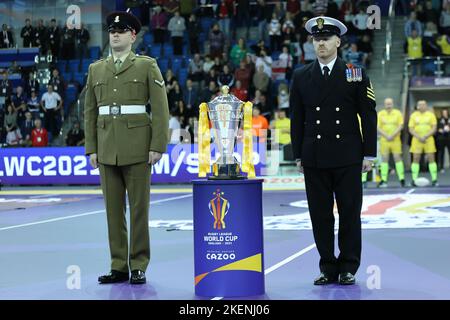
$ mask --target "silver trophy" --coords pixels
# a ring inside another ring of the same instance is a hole
[[[230,93],[228,86],[222,86],[222,94],[218,96],[207,104],[209,118],[212,124],[214,141],[216,145],[219,155],[218,159],[212,166],[213,175],[208,177],[208,179],[246,179],[241,173],[240,165],[233,154],[235,147],[239,128],[243,115],[243,102]]]

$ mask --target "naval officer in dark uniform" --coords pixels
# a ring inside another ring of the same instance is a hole
[[[111,273],[99,277],[98,281],[103,284],[121,282],[130,280],[130,284],[142,284],[146,282],[145,272],[150,259],[149,228],[148,224],[149,210],[150,178],[151,166],[159,161],[166,150],[169,139],[169,113],[166,89],[164,81],[155,59],[145,56],[137,56],[130,50],[141,27],[139,20],[131,14],[124,12],[113,12],[106,17],[112,54],[108,58],[100,60],[90,65],[85,93],[85,127],[86,137],[85,148],[93,168],[99,167],[103,194],[105,201],[111,259]],[[125,199],[127,194],[130,206],[130,245],[128,241]],[[151,105],[151,119],[146,112],[146,105],[149,101]]]
[[[310,19],[305,25],[306,30],[312,34],[317,60],[294,73],[290,93],[291,135],[293,150],[299,171],[304,173],[307,198],[315,240],[320,256],[320,276],[314,280],[314,285],[323,285],[336,282],[346,285],[355,283],[355,275],[360,264],[361,250],[361,221],[362,193],[361,172],[371,171],[373,161],[376,157],[377,117],[374,92],[371,83],[364,70],[345,63],[336,55],[340,44],[340,38],[347,30],[344,24],[335,19],[323,16]],[[335,221],[333,212],[335,198],[339,215],[339,231],[338,236],[339,254],[336,258],[334,251],[334,231]]]

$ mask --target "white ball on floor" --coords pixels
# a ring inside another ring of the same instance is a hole
[[[415,184],[420,187],[425,187],[429,185],[430,185],[430,180],[425,177],[420,177],[415,180]]]

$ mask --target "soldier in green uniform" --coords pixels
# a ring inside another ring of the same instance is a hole
[[[124,12],[114,12],[107,16],[107,22],[112,55],[90,65],[86,89],[85,104],[85,128],[86,136],[85,151],[90,157],[91,166],[100,170],[101,184],[106,206],[111,262],[111,272],[98,278],[99,283],[112,283],[128,281],[133,284],[141,284],[146,282],[145,272],[149,262],[150,254],[148,220],[151,166],[159,161],[162,155],[166,150],[169,139],[168,134],[169,111],[164,81],[155,59],[145,56],[137,56],[130,50],[141,27],[139,20],[131,14]],[[130,207],[130,245],[128,251],[128,236],[126,218],[126,192]],[[145,106],[149,101],[151,105],[151,118],[146,112]]]

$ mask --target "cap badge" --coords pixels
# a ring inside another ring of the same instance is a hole
[[[119,23],[120,22],[118,14],[115,18],[114,22],[117,23]]]
[[[319,30],[322,30],[324,25],[324,19],[322,18],[318,18],[316,21],[317,25]]]

